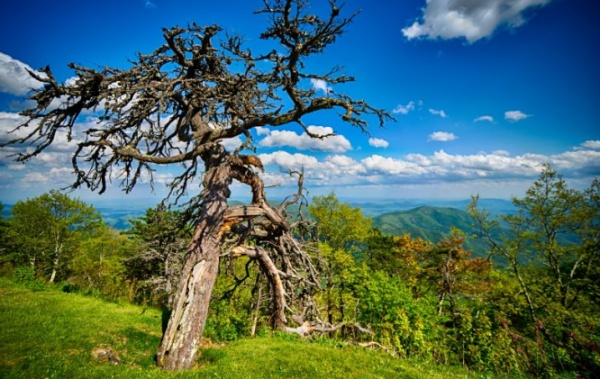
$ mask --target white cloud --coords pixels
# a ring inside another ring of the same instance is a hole
[[[27,168],[25,164],[23,163],[14,163],[8,165],[8,169],[12,171],[17,171],[24,170]]]
[[[515,122],[525,119],[531,116],[524,113],[519,110],[516,110],[512,111],[506,111],[504,115],[505,115],[505,119]]]
[[[438,141],[445,142],[454,140],[458,138],[457,136],[452,133],[439,131],[433,133],[428,136],[428,140],[431,141]]]
[[[523,15],[524,11],[531,7],[546,5],[550,0],[457,0],[450,1],[446,0],[427,0],[421,20],[417,20],[411,25],[402,29],[403,34],[408,40],[423,37],[431,39],[441,38],[442,39],[463,38],[472,43],[482,38],[490,36],[498,28],[504,26],[515,28],[521,25],[526,21]]]
[[[267,154],[259,154],[259,158],[264,165],[274,164],[287,171],[290,170],[299,170],[303,168],[310,168],[318,165],[318,160],[314,157],[299,153],[291,154],[285,151],[279,151]]]
[[[474,119],[474,122],[479,122],[484,121],[493,122],[494,120],[493,116],[485,115],[484,116],[476,117],[478,118]]]
[[[410,102],[406,105],[397,105],[392,111],[392,113],[397,114],[402,114],[406,115],[407,114],[411,111],[415,109],[415,105],[414,101],[408,101]]]
[[[270,129],[265,127],[257,127],[253,129],[256,131],[256,132],[258,136],[266,135],[270,134]]]
[[[21,180],[22,185],[23,184],[34,184],[45,183],[49,181],[50,180],[49,176],[41,172],[33,172],[26,174]]]
[[[327,82],[321,79],[317,79],[311,78],[311,82],[313,89],[322,91],[326,94],[333,92],[333,91],[332,87],[327,84]]]
[[[441,116],[439,117],[446,118],[447,116],[444,110],[439,110],[431,109],[430,107],[429,111],[431,114]]]
[[[0,112],[0,143],[19,138],[25,137],[28,133],[26,129],[22,128],[18,130],[14,130],[20,125],[26,121],[26,118],[16,113],[6,112]]]
[[[370,157],[366,158],[361,161],[367,169],[376,173],[384,174],[401,175],[405,176],[410,175],[420,175],[425,173],[426,169],[422,167],[417,163],[394,159],[395,158],[385,157],[378,155],[373,155]]]
[[[275,147],[288,146],[303,150],[310,150],[336,152],[344,152],[352,149],[351,142],[341,135],[332,135],[321,139],[310,137],[306,132],[299,135],[292,131],[283,131],[273,130],[269,135],[259,142],[259,145],[265,147]],[[309,126],[308,131],[312,134],[323,136],[335,133],[331,127],[314,126]]]
[[[231,138],[221,140],[221,144],[227,149],[230,150],[234,150],[241,146],[243,143],[242,139],[239,136]]]
[[[40,82],[32,78],[26,70],[27,69],[34,71],[31,67],[24,63],[5,54],[0,52],[0,92],[21,96],[27,94],[31,89],[38,88],[42,85]]]
[[[600,150],[600,140],[588,140],[581,144],[581,147],[577,148],[579,149],[584,148],[594,150]]]
[[[381,148],[386,148],[389,146],[389,142],[388,142],[385,140],[377,138],[370,138],[369,141],[369,145],[374,147]]]

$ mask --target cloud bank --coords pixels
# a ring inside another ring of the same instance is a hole
[[[577,178],[600,175],[600,141],[586,141],[571,150],[556,155],[527,154],[512,156],[506,151],[495,151],[490,153],[464,154],[451,154],[441,149],[431,154],[409,154],[402,157],[387,157],[376,154],[357,160],[344,155],[331,155],[319,160],[314,157],[300,153],[292,154],[282,151],[258,155],[265,165],[280,172],[279,181],[293,183],[286,175],[289,170],[304,170],[308,185],[313,186],[323,186],[335,184],[336,186],[351,185],[369,186],[436,183],[484,181],[493,186],[497,181],[516,180],[524,180],[529,183],[539,175],[545,163],[549,163],[566,177]]]

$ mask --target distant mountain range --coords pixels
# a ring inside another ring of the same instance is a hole
[[[361,208],[365,215],[373,217],[373,226],[379,228],[383,233],[400,236],[409,233],[413,238],[420,237],[429,241],[436,243],[449,236],[452,227],[458,228],[470,236],[477,234],[473,221],[466,211],[469,200],[446,201],[442,200],[380,200],[358,201],[350,199],[340,199],[354,207]],[[130,220],[138,218],[144,215],[147,207],[130,205],[123,207],[117,205],[101,204],[97,209],[102,215],[106,223],[118,230],[126,230],[130,228]],[[511,201],[500,199],[480,199],[479,206],[491,212],[493,216],[514,212],[514,207]],[[482,240],[468,238],[465,244],[465,248],[473,250],[475,256],[482,256],[486,254],[487,248]],[[9,217],[12,205],[4,203],[3,217]],[[242,204],[242,202],[233,200],[232,205]]]

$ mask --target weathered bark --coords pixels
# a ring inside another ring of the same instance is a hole
[[[227,209],[227,200],[230,194],[229,187],[231,180],[229,172],[229,165],[223,162],[228,155],[222,148],[216,148],[205,160],[206,169],[204,178],[203,211],[188,250],[174,302],[174,306],[157,354],[157,364],[161,367],[168,370],[178,370],[190,368],[193,366],[205,326],[209,305],[214,284],[217,276],[221,243],[221,230],[223,226],[225,213]]]
[[[285,309],[287,305],[285,297],[286,295],[279,271],[265,250],[259,247],[253,247],[239,246],[233,249],[233,253],[239,255],[245,255],[258,260],[262,272],[267,276],[272,292],[273,305],[272,314],[272,323],[274,328],[285,330],[287,323],[287,319],[285,315]]]

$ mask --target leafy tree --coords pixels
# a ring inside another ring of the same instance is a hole
[[[531,337],[550,344],[537,343],[545,358],[537,366],[543,371],[549,364],[559,367],[582,368],[593,371],[599,368],[600,357],[596,352],[583,357],[584,346],[594,346],[600,338],[597,333],[590,330],[593,324],[596,329],[599,321],[594,315],[598,314],[597,285],[594,277],[598,272],[598,248],[600,213],[598,198],[600,185],[596,179],[586,191],[577,191],[569,188],[563,178],[549,165],[545,165],[539,177],[527,191],[522,199],[514,198],[513,202],[517,208],[517,213],[502,216],[501,220],[510,226],[512,234],[510,239],[500,240],[493,239],[491,231],[498,226],[498,220],[490,220],[488,211],[477,209],[478,197],[474,197],[469,209],[480,228],[482,237],[489,242],[492,253],[500,255],[507,261],[511,271],[520,288],[520,294],[525,302],[529,321],[527,325],[533,326],[534,335],[530,330],[524,329]]]
[[[356,296],[353,289],[358,270],[356,257],[364,248],[364,243],[371,232],[371,219],[363,215],[361,209],[339,201],[333,193],[327,196],[314,197],[309,207],[310,214],[315,219],[318,226],[318,237],[321,242],[319,250],[326,263],[323,272],[327,321],[332,324],[339,322],[347,321],[347,304],[356,303]]]
[[[127,287],[124,277],[124,261],[131,253],[133,246],[126,236],[104,224],[101,223],[79,235],[80,240],[77,250],[73,255],[69,266],[71,272],[66,282],[75,289],[96,293],[105,298],[116,300],[127,295]]]
[[[76,250],[81,233],[96,227],[101,223],[101,217],[93,207],[77,199],[73,199],[66,195],[55,190],[51,191],[38,197],[24,201],[17,202],[11,210],[12,216],[9,221],[9,238],[11,242],[13,251],[13,260],[16,265],[28,264],[42,276],[47,277],[49,282],[54,282],[59,278],[66,279],[68,272],[70,259]]]
[[[372,222],[371,218],[364,216],[360,208],[351,206],[346,203],[341,203],[333,193],[326,196],[318,196],[313,198],[309,208],[311,216],[316,220],[318,227],[319,239],[328,244],[333,250],[342,250],[356,255],[371,232],[371,226]]]
[[[387,112],[374,108],[363,100],[356,100],[336,90],[322,96],[308,85],[311,80],[321,80],[335,85],[353,81],[352,77],[338,74],[337,68],[328,73],[310,72],[308,58],[322,53],[341,36],[355,15],[343,18],[341,9],[331,0],[328,14],[322,16],[310,14],[306,1],[282,0],[264,0],[264,7],[256,13],[268,16],[269,23],[260,38],[275,45],[265,53],[255,53],[244,47],[241,36],[228,36],[218,44],[212,43],[222,29],[215,25],[203,27],[194,24],[186,28],[175,27],[164,31],[165,43],[148,55],[139,54],[130,69],[104,68],[100,70],[70,64],[77,79],[59,84],[49,67],[31,75],[45,85],[30,95],[36,106],[21,113],[30,119],[21,127],[27,136],[9,142],[13,144],[33,143],[32,148],[16,158],[23,162],[37,155],[53,143],[58,132],[73,136],[76,122],[82,112],[98,110],[101,114],[97,125],[76,133],[82,137],[71,157],[76,178],[72,187],[87,187],[102,193],[115,173],[119,173],[122,185],[127,192],[134,188],[143,174],[152,174],[155,165],[180,165],[182,169],[169,186],[171,195],[177,200],[186,193],[201,171],[203,190],[188,201],[186,214],[195,221],[195,230],[186,255],[170,321],[159,348],[157,362],[166,369],[184,369],[192,366],[200,343],[224,239],[239,241],[230,252],[258,260],[272,288],[273,300],[273,319],[278,328],[287,328],[286,311],[296,312],[286,303],[292,292],[282,282],[317,286],[314,265],[296,239],[293,226],[282,215],[283,211],[297,196],[275,209],[265,200],[263,181],[256,170],[263,170],[258,156],[241,154],[241,150],[229,151],[220,143],[225,139],[246,136],[245,147],[252,147],[252,129],[258,127],[275,127],[291,123],[299,125],[312,137],[326,138],[311,133],[302,121],[305,116],[319,111],[338,110],[341,120],[361,129],[366,129],[365,115],[374,115],[381,125],[389,116]],[[249,186],[253,194],[251,204],[244,207],[229,207],[227,201],[233,179]],[[62,104],[58,107],[50,106],[57,101]]]
[[[410,234],[406,234],[399,236],[383,235],[379,229],[374,229],[372,233],[367,240],[367,248],[363,256],[368,266],[371,270],[384,272],[391,276],[399,279],[406,287],[411,289],[415,298],[420,298],[428,288],[427,282],[421,280],[423,270],[422,259],[424,254],[432,250],[432,244],[420,238],[412,238]]]
[[[132,227],[128,232],[136,246],[136,252],[129,257],[125,263],[126,269],[126,276],[130,281],[135,282],[136,292],[144,293],[144,289],[148,289],[160,302],[164,307],[171,308],[175,291],[180,275],[185,252],[192,232],[180,212],[166,209],[162,204],[154,208],[147,209],[145,215],[137,219],[131,220]]]

